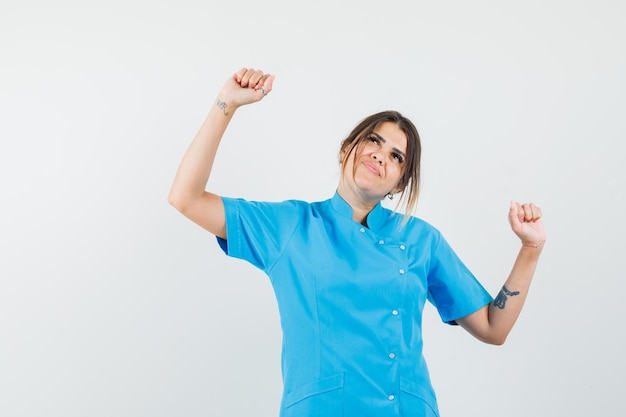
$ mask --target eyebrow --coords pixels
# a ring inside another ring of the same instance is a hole
[[[375,132],[372,132],[371,135],[375,136],[377,139],[383,143],[387,143],[386,139]],[[406,154],[400,150],[394,147],[393,150],[399,154],[405,159],[406,159]]]

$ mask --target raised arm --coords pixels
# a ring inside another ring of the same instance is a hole
[[[512,201],[509,213],[509,221],[514,232],[520,239],[522,245],[509,276],[494,301],[480,310],[456,321],[456,322],[481,341],[492,344],[503,344],[517,319],[524,303],[545,241],[546,235],[541,217],[541,209],[533,204],[527,204],[521,205]]]
[[[274,77],[259,70],[243,68],[228,79],[218,94],[215,102],[187,150],[179,166],[168,197],[170,204],[192,221],[219,237],[226,238],[226,231],[224,207],[221,197],[205,190],[207,185],[219,144],[228,125],[237,109],[244,105],[260,101],[271,91]]]

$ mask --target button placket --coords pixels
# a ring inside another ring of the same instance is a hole
[[[396,250],[399,250],[398,259],[401,263],[400,267],[397,270],[397,278],[404,279],[407,272],[407,247],[403,244],[399,244]],[[396,347],[390,346],[391,348],[387,354],[390,366],[395,367],[399,365]],[[390,311],[394,318],[401,319],[400,314],[400,308],[396,308]],[[396,322],[396,328],[399,333],[401,333],[401,323]],[[389,394],[388,399],[392,402],[395,398],[395,394]],[[399,307],[402,305],[400,303]],[[397,335],[400,337],[402,335]],[[383,241],[381,240],[379,243]]]
[[[399,310],[395,309],[391,311],[392,316],[396,317],[399,316]],[[392,352],[388,353],[388,358],[391,359],[395,359],[396,357],[396,353]]]
[[[398,345],[402,330],[401,321],[395,321],[401,319],[400,314],[400,308],[402,305],[403,299],[396,299],[397,307],[392,309],[390,312],[393,319],[391,323],[393,327],[396,340],[391,343],[388,347],[388,350],[386,354],[389,368],[390,374],[397,374],[399,363],[397,359]],[[406,247],[403,245],[399,245],[393,249],[401,252],[396,252],[397,256],[394,257],[402,264],[406,257],[405,251]],[[398,279],[402,280],[406,272],[404,268],[401,267],[395,270],[396,281]],[[395,401],[395,394],[388,394],[388,401]],[[380,239],[379,244],[385,243]],[[402,281],[398,283],[403,286]],[[398,295],[402,298],[402,294]]]
[[[386,358],[388,373],[391,382],[396,380],[401,362],[398,356],[401,350],[402,328],[402,318],[401,313],[404,300],[404,292],[400,291],[393,302],[396,305],[391,305],[388,311],[390,321],[388,323],[391,331],[387,346],[387,351],[383,353]],[[398,285],[400,288],[405,287],[405,276],[408,272],[407,245],[390,241],[380,237],[375,239],[373,243],[381,249],[392,256],[393,260],[389,265],[390,278],[394,285]],[[387,392],[387,397],[388,401],[393,402],[397,399],[395,393],[392,389]],[[385,250],[381,246],[386,246]]]

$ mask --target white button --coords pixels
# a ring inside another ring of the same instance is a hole
[[[396,397],[392,394],[393,395],[389,395],[388,398],[389,401],[393,401],[395,398]]]
[[[400,269],[399,272],[401,274],[405,274],[405,270],[404,269]]]
[[[400,250],[405,250],[406,249],[405,245],[400,245]]]
[[[378,244],[379,243],[381,245],[382,245],[386,242],[383,240],[379,240]]]
[[[393,310],[392,313],[392,315],[397,316],[399,314],[398,310]]]
[[[364,233],[365,232],[365,228],[361,227],[360,230],[360,232]]]
[[[388,355],[390,359],[393,359],[397,356],[393,353],[391,353]]]

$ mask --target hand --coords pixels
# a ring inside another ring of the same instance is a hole
[[[275,76],[269,74],[265,74],[260,70],[255,70],[251,68],[243,68],[229,78],[220,92],[218,98],[222,101],[236,108],[240,106],[260,101],[271,91]]]
[[[510,206],[509,217],[509,222],[513,231],[521,240],[523,245],[530,245],[543,244],[546,239],[546,233],[541,219],[542,215],[541,209],[532,203],[522,204],[512,201]]]

